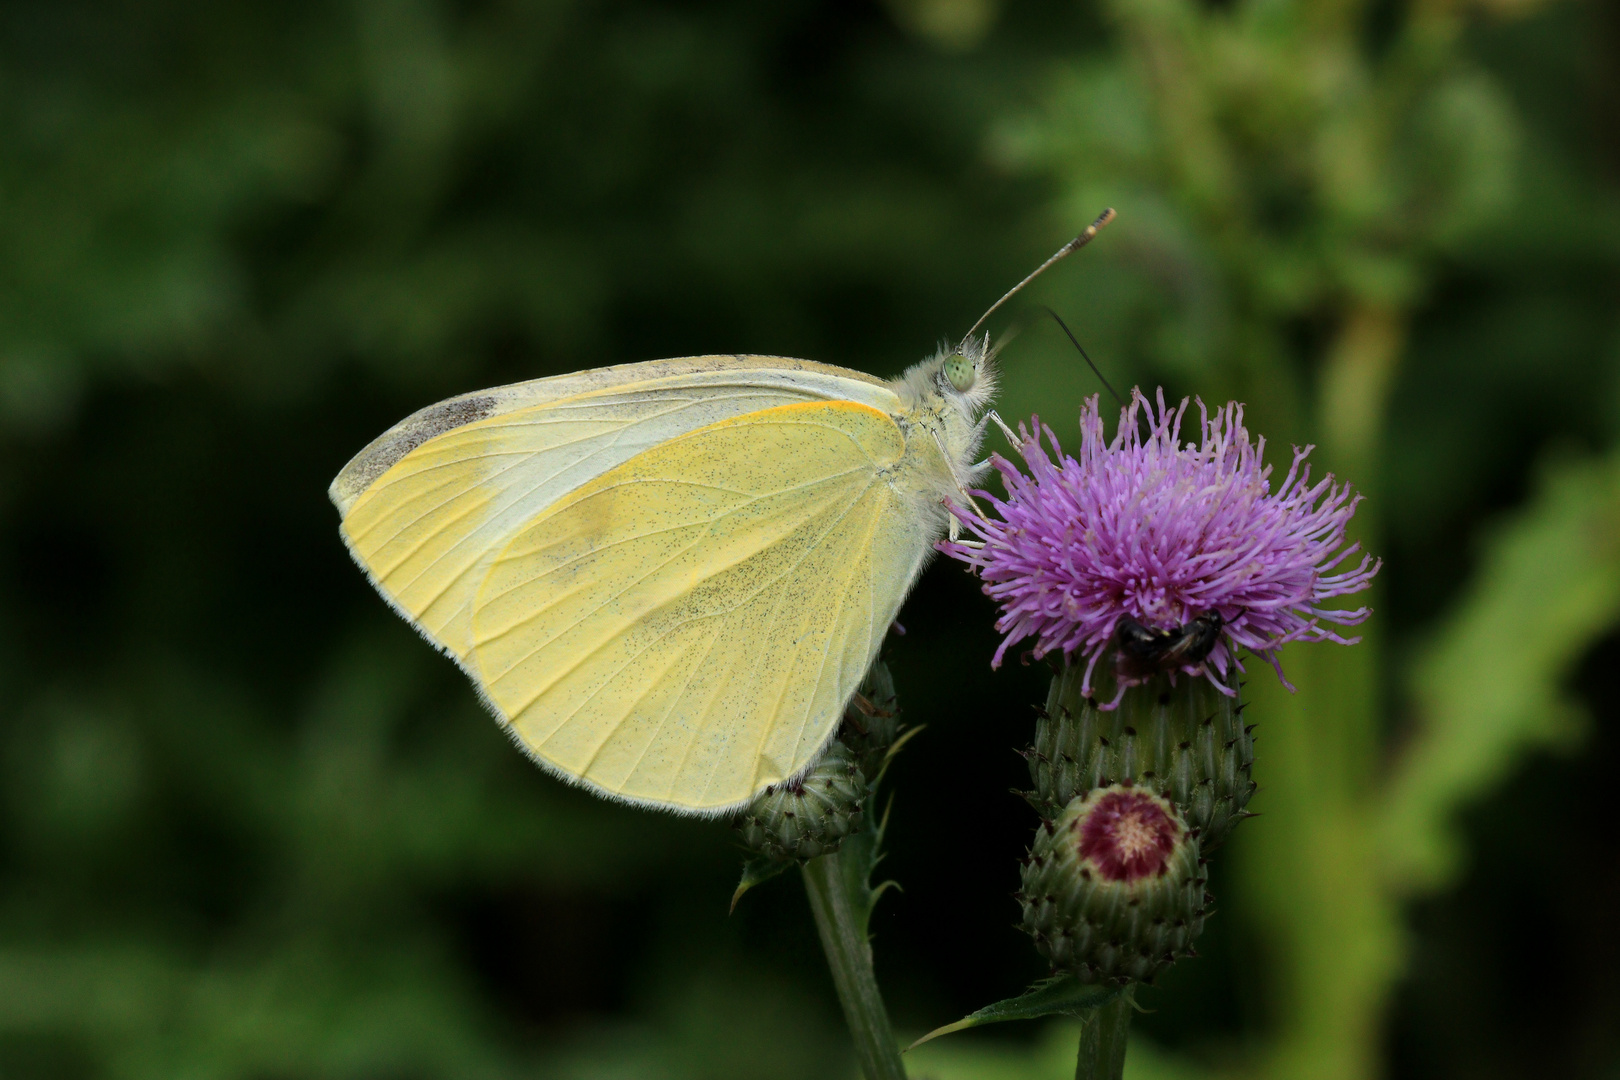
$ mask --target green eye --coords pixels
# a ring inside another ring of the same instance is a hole
[[[959,392],[967,392],[976,382],[977,374],[976,365],[958,351],[949,356],[945,362],[944,371],[951,385]]]

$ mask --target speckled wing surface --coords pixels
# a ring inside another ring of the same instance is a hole
[[[357,456],[331,486],[349,549],[395,608],[463,666],[524,746],[540,761],[611,796],[697,813],[722,812],[807,766],[826,742],[924,559],[930,537],[885,478],[905,451],[893,392],[871,377],[809,362],[763,357],[701,357],[588,372],[451,399],[398,425]]]

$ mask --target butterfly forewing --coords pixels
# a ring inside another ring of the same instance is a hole
[[[332,497],[344,514],[344,539],[383,594],[433,642],[465,662],[471,647],[472,600],[495,555],[534,518],[588,481],[664,441],[723,419],[795,402],[850,398],[888,409],[894,395],[869,377],[818,364],[781,358],[717,356],[657,362],[575,374],[465,396],[424,411],[384,435],[354,459],[332,485]]]

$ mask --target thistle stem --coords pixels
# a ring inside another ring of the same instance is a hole
[[[1085,1014],[1080,1041],[1075,1080],[1120,1080],[1123,1074],[1129,1028],[1133,1010],[1129,993],[1122,993],[1107,1003]]]
[[[859,1063],[866,1080],[905,1080],[905,1071],[876,980],[864,914],[857,909],[846,886],[846,876],[839,852],[808,860],[802,868],[806,891],[847,1024],[853,1037]]]

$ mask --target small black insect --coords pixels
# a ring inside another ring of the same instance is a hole
[[[1223,616],[1217,611],[1210,611],[1175,629],[1162,630],[1146,626],[1127,616],[1118,623],[1116,634],[1120,666],[1124,674],[1134,678],[1144,678],[1157,672],[1199,663],[1206,659],[1217,643],[1225,624]]]

